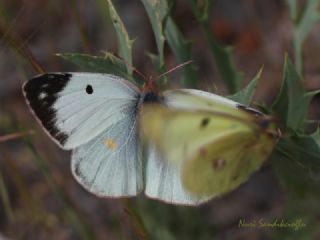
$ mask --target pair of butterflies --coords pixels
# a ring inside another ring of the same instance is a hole
[[[159,94],[152,90],[141,90],[130,82],[113,75],[90,73],[51,73],[36,76],[23,85],[23,92],[26,100],[32,111],[46,131],[60,147],[66,150],[73,150],[71,165],[73,175],[82,186],[90,192],[101,197],[113,197],[134,196],[143,191],[149,197],[175,204],[198,205],[214,197],[233,190],[247,179],[251,173],[260,167],[270,154],[276,144],[277,130],[272,120],[258,111],[222,97],[204,91],[189,89],[169,90]]]

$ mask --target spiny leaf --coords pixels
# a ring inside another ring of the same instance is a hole
[[[320,173],[320,148],[318,144],[314,138],[310,136],[304,135],[296,135],[289,138],[284,138],[280,139],[276,147],[279,151],[285,155],[293,161],[306,168]]]
[[[295,22],[296,22],[298,14],[297,7],[297,0],[287,0],[287,3],[289,7],[290,12],[290,16],[294,23]]]
[[[320,210],[319,206],[320,194],[319,195],[320,182],[318,178],[307,169],[278,152],[276,152],[271,159],[281,184],[285,187],[286,195],[285,211],[283,217],[286,221],[291,222],[301,219],[306,226],[296,231],[291,231],[295,234],[288,234],[289,231],[284,232],[278,231],[276,237],[271,239],[312,239],[312,236],[308,237],[317,227],[317,223],[318,221],[316,212]]]
[[[224,47],[217,41],[212,30],[210,21],[211,1],[207,0],[206,7],[199,8],[196,0],[189,0],[189,3],[194,14],[201,25],[204,32],[206,36],[213,56],[217,64],[218,70],[229,92],[232,94],[236,93],[240,88],[243,77],[242,73],[237,71],[233,60],[232,53],[232,49]]]
[[[319,21],[320,17],[320,13],[318,9],[318,8],[320,1],[318,0],[307,0],[307,5],[304,12],[302,17],[299,22],[296,33],[297,40],[298,40],[301,45],[303,41],[304,41],[317,21]]]
[[[233,100],[241,103],[245,105],[250,105],[252,101],[252,99],[254,95],[258,84],[260,80],[263,68],[261,68],[254,78],[246,87],[235,94],[230,96],[229,98]]]
[[[165,39],[163,27],[163,22],[168,13],[168,8],[167,3],[165,0],[161,1],[151,0],[141,0],[148,15],[154,33],[158,51],[159,58],[158,60],[159,66],[156,68],[161,69],[162,69],[164,65],[164,47]]]
[[[277,98],[272,107],[273,109],[282,120],[286,127],[290,130],[300,133],[304,133],[304,124],[307,117],[308,108],[309,104],[313,97],[317,92],[306,93],[302,85],[300,77],[296,71],[292,63],[286,54],[285,60],[283,77],[281,90]]]
[[[307,37],[315,25],[320,19],[320,13],[318,8],[320,1],[318,0],[308,0],[305,8],[300,18],[298,15],[297,10],[297,0],[288,0],[288,4],[290,9],[291,17],[294,24],[293,39],[295,57],[295,61],[296,69],[299,74],[302,74],[303,70],[303,66],[302,51],[303,45]]]
[[[134,41],[130,39],[126,29],[123,23],[115,9],[113,5],[111,0],[107,0],[109,8],[109,12],[117,35],[119,46],[119,55],[126,61],[129,66],[132,66],[132,46]],[[128,67],[127,66],[127,71],[129,75],[132,75],[132,68]]]
[[[311,136],[316,142],[319,148],[320,148],[320,127],[317,128],[317,129]]]
[[[165,65],[161,65],[163,66],[161,68],[160,57],[161,56],[150,53],[147,53],[147,55],[151,60],[156,69],[157,73],[162,73],[166,71]],[[162,81],[158,81],[157,84],[158,84],[160,88],[166,88],[167,86],[168,80],[166,76],[165,76],[160,79]]]
[[[319,186],[312,177],[310,171],[296,162],[281,153],[276,151],[271,158],[272,165],[275,170],[280,181],[282,185],[284,185],[285,189],[289,192],[290,196],[301,199],[301,198],[305,198],[308,193],[312,193],[317,188],[314,186]]]
[[[127,67],[125,63],[120,59],[110,53],[106,53],[104,57],[94,56],[89,55],[85,54],[71,53],[64,53],[62,54],[57,54],[57,56],[61,57],[73,63],[74,64],[79,66],[83,71],[94,72],[114,74],[114,75],[122,77],[122,78],[134,81],[138,84],[139,80],[134,79],[133,76],[129,75],[126,70]]]
[[[193,7],[195,11],[194,13],[195,13],[198,20],[198,21],[203,22],[205,22],[209,20],[209,15],[213,1],[214,0],[210,0],[198,1],[190,0],[190,3]]]
[[[179,63],[182,63],[192,59],[191,52],[191,44],[183,35],[176,25],[171,17],[167,17],[169,18],[166,20],[165,29],[165,35],[167,39],[169,45]],[[197,87],[197,80],[196,69],[194,65],[193,64],[189,64],[189,65],[184,66],[182,70],[183,72],[183,77],[181,82],[182,86],[186,87],[195,88]]]

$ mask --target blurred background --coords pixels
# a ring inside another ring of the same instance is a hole
[[[0,136],[32,129],[35,133],[28,137],[0,142],[0,239],[239,239],[320,239],[320,209],[309,199],[307,205],[313,208],[307,210],[291,200],[286,191],[279,181],[271,165],[267,163],[244,184],[234,191],[198,207],[173,206],[147,199],[143,195],[129,199],[100,199],[84,190],[70,174],[70,152],[62,151],[46,136],[30,113],[24,101],[21,90],[22,83],[39,72],[40,67],[46,71],[82,71],[78,67],[56,56],[55,53],[85,53],[99,56],[105,51],[116,53],[118,48],[116,36],[108,11],[107,1],[103,0],[35,0],[31,1],[13,0],[0,0],[0,31],[1,37],[0,60]],[[210,12],[211,16],[206,26],[214,35],[219,45],[233,48],[232,57],[236,68],[243,76],[242,86],[246,85],[263,65],[263,74],[255,97],[256,101],[268,105],[275,99],[280,87],[285,52],[293,56],[293,37],[294,27],[287,0],[214,0]],[[170,14],[185,37],[191,44],[190,57],[196,67],[197,85],[201,89],[224,95],[228,93],[218,68],[216,60],[210,52],[204,27],[195,16],[189,1],[177,0]],[[133,47],[133,65],[148,76],[157,74],[148,53],[157,54],[157,46],[148,16],[141,1],[113,0],[114,5],[125,25],[131,39],[135,39]],[[308,91],[320,89],[320,25],[315,23],[303,47],[304,85]],[[259,228],[239,227],[240,218],[248,222],[261,219],[271,222],[275,219],[292,221],[301,219],[308,226],[296,231],[291,228]],[[170,48],[165,45],[164,61],[168,69],[178,63]],[[310,109],[310,119],[320,119],[319,98],[315,98]],[[172,78],[173,86],[179,86],[179,73]],[[300,1],[297,7],[303,9],[307,1]]]

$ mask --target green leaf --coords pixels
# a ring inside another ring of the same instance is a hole
[[[192,59],[191,52],[191,44],[183,35],[171,17],[167,17],[169,18],[166,20],[165,29],[165,35],[167,39],[168,43],[178,62],[181,63],[188,61]],[[187,65],[182,68],[183,73],[183,77],[181,82],[182,86],[192,88],[196,88],[197,86],[197,80],[196,69],[195,67],[192,63]]]
[[[286,54],[285,60],[283,76],[282,85],[280,92],[277,98],[272,107],[273,109],[282,120],[286,127],[290,130],[300,133],[304,133],[305,119],[306,121],[308,110],[308,106],[314,95],[319,93],[319,91],[312,92],[310,93],[306,93],[302,85],[300,78],[288,56]]]
[[[320,127],[318,127],[318,128],[311,136],[316,142],[318,145],[320,149]]]
[[[302,14],[298,19],[297,6],[297,1],[293,0],[288,0],[288,3],[290,10],[292,21],[294,22],[293,41],[294,48],[295,60],[296,69],[299,74],[302,74],[303,70],[303,60],[302,53],[303,45],[307,37],[315,25],[320,19],[319,5],[320,1],[318,0],[308,0],[305,8]]]
[[[318,143],[313,137],[305,135],[296,135],[289,138],[284,138],[280,139],[276,147],[278,151],[285,155],[288,158],[300,165],[304,167],[313,171],[316,171],[320,173],[320,148]]]
[[[161,67],[160,59],[159,55],[155,55],[151,53],[147,53],[147,56],[149,56],[153,64],[153,66],[155,66],[157,73],[162,73],[166,71],[165,65],[162,65]],[[161,78],[160,78],[157,83],[160,88],[166,88],[167,86],[168,80],[166,76],[165,76]]]
[[[64,53],[62,54],[57,54],[57,56],[61,57],[67,60],[80,67],[84,71],[92,72],[105,73],[112,74],[123,78],[129,80],[136,82],[134,83],[139,83],[139,80],[135,79],[127,73],[127,67],[125,63],[120,59],[110,53],[106,53],[104,57],[93,56],[85,54],[71,53]]]
[[[307,194],[314,194],[315,190],[318,194],[317,198],[320,198],[320,192],[317,190],[320,186],[320,146],[319,142],[320,136],[319,129],[315,133],[309,136],[305,135],[296,135],[289,138],[283,138],[279,140],[274,153],[271,158],[274,166],[277,170],[278,174],[282,181],[294,195],[303,197]]]
[[[316,22],[320,20],[320,14],[318,10],[318,8],[320,1],[318,0],[307,0],[307,5],[303,14],[302,18],[301,18],[297,27],[296,36],[299,43],[300,45],[304,42],[308,35],[310,33]]]
[[[243,77],[242,73],[237,71],[234,63],[232,53],[232,49],[224,47],[218,42],[212,31],[210,19],[211,1],[207,0],[207,4],[204,5],[207,7],[199,7],[196,0],[189,0],[189,3],[194,14],[201,25],[204,32],[206,36],[213,56],[215,60],[220,74],[229,92],[229,93],[233,94],[240,90],[240,88]]]
[[[254,95],[258,84],[261,78],[261,76],[263,68],[261,68],[254,78],[246,87],[235,94],[228,97],[231,99],[245,105],[250,105],[252,101]]]
[[[152,26],[156,41],[158,50],[158,58],[156,55],[152,55],[152,60],[156,67],[159,73],[165,71],[164,60],[164,48],[165,40],[167,40],[170,47],[176,58],[179,63],[183,63],[192,59],[191,54],[191,46],[190,42],[185,39],[182,33],[169,15],[170,9],[168,5],[168,1],[162,1],[142,0],[142,4],[143,3],[149,17]],[[188,65],[183,67],[183,75],[181,83],[185,87],[196,87],[197,78],[195,71],[195,67],[192,63]],[[169,2],[173,5],[175,3]],[[168,79],[164,79],[165,82]]]
[[[161,1],[151,0],[141,0],[148,15],[154,33],[158,51],[159,58],[158,60],[159,64],[158,69],[162,69],[164,65],[164,47],[165,39],[163,27],[163,23],[169,11],[166,0]]]
[[[213,2],[213,0],[205,0],[201,1],[189,0],[189,2],[193,9],[195,14],[196,14],[196,18],[201,22],[205,22],[210,20],[209,17],[211,9]]]
[[[287,0],[287,3],[289,7],[290,12],[290,16],[294,23],[295,22],[297,21],[298,14],[297,7],[297,0]]]
[[[133,66],[132,59],[132,46],[134,41],[130,39],[126,29],[122,21],[116,11],[113,5],[111,0],[107,0],[109,8],[109,12],[117,35],[119,47],[119,54],[126,62],[129,66]],[[129,75],[132,75],[132,68],[131,68],[127,66],[127,71]]]
[[[282,155],[278,154],[274,154],[274,158],[272,158],[274,168],[281,183],[285,188],[286,193],[283,218],[288,222],[293,222],[299,220],[301,220],[306,226],[296,231],[277,229],[276,234],[272,239],[285,239],[290,240],[297,239],[313,239],[312,235],[316,232],[318,232],[318,221],[317,216],[320,210],[319,205],[320,196],[319,192],[320,184],[319,178],[316,177],[305,168],[294,162]]]

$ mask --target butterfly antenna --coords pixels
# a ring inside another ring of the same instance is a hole
[[[194,61],[191,60],[187,61],[176,66],[172,68],[164,73],[163,73],[156,78],[159,79],[168,74],[174,71],[187,65],[193,62]]]

